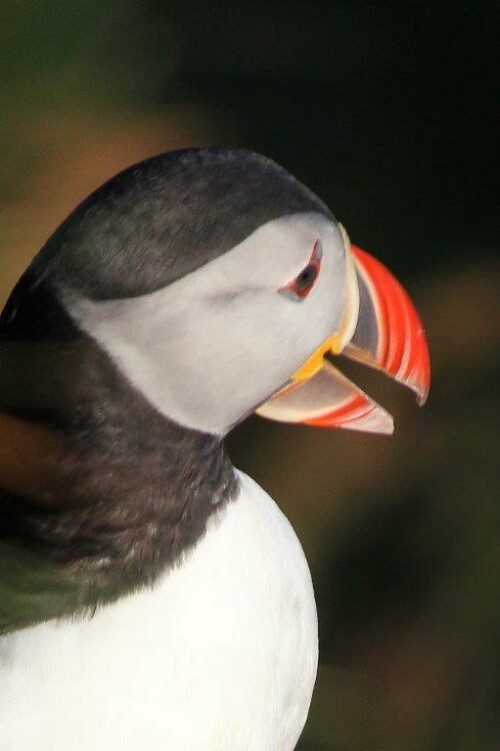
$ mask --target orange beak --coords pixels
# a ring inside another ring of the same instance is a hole
[[[430,363],[427,341],[421,321],[407,293],[386,267],[366,252],[349,244],[347,239],[346,252],[353,259],[356,273],[357,289],[353,295],[359,303],[355,325],[351,325],[349,340],[343,344],[342,355],[382,371],[415,392],[420,405],[425,404],[430,384]],[[284,422],[296,422],[322,427],[339,427],[368,432],[393,433],[392,417],[339,371],[333,364],[322,357],[331,347],[332,336],[307,361],[282,389],[256,411],[262,416]]]

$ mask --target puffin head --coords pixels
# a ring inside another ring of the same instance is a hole
[[[29,269],[30,286],[47,285],[76,328],[98,345],[129,383],[161,414],[180,425],[206,433],[222,436],[251,412],[282,421],[391,433],[392,418],[339,371],[325,356],[343,354],[384,371],[414,390],[422,404],[429,388],[429,359],[424,330],[409,297],[387,269],[366,253],[352,246],[346,233],[327,208],[313,193],[272,161],[243,149],[203,148],[167,153],[140,163],[115,176],[79,205],[48,241]],[[6,315],[10,319],[16,315],[15,294]]]

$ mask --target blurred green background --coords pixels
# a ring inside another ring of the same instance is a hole
[[[497,129],[493,117],[498,101],[498,2],[275,2],[204,3],[196,0],[3,0],[0,9],[0,299],[2,303],[25,265],[78,200],[121,167],[163,150],[201,144],[239,144],[273,157],[320,195],[347,228],[352,239],[385,261],[410,291],[427,327],[433,362],[433,385],[426,409],[418,411],[408,393],[375,375],[354,371],[357,379],[396,416],[396,435],[391,439],[276,425],[254,419],[241,426],[228,441],[233,460],[267,488],[295,525],[309,559],[316,587],[321,631],[321,664],[310,716],[298,749],[307,751],[497,751],[500,747],[500,534],[497,336],[500,328],[498,261]]]

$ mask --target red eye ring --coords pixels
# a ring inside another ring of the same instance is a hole
[[[323,253],[320,241],[316,240],[308,263],[300,273],[289,283],[283,287],[279,288],[279,292],[288,296],[295,300],[301,300],[308,296],[314,286],[319,274],[321,267],[321,262]]]

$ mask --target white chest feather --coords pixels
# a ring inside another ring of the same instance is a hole
[[[0,751],[197,751],[292,751],[305,722],[315,678],[317,662],[317,618],[309,571],[301,547],[290,525],[269,496],[249,478],[241,474],[241,493],[237,500],[227,506],[183,564],[171,572],[152,590],[143,591],[102,609],[90,620],[44,624],[0,639]]]

